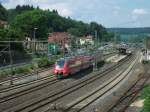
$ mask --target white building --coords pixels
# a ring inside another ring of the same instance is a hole
[[[94,43],[93,36],[89,35],[87,36],[81,37],[79,41],[80,41],[80,45],[82,45],[89,44],[94,45]]]

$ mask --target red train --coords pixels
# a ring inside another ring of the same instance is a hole
[[[55,63],[53,71],[55,76],[60,79],[60,78],[68,76],[68,75],[76,73],[84,69],[86,69],[90,67],[90,65],[91,67],[95,59],[98,62],[100,62],[102,59],[103,58],[102,53],[96,53],[96,55],[88,56],[76,56],[64,58],[62,58],[56,61],[56,63]]]

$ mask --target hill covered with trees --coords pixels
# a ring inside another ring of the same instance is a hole
[[[123,34],[146,34],[150,33],[150,27],[144,27],[142,28],[108,28],[106,29],[110,32],[115,32]]]
[[[8,21],[7,20],[8,16],[8,12],[0,3],[0,20]]]
[[[121,41],[128,42],[135,42],[133,43],[139,42],[143,42],[144,40],[148,35],[149,33],[150,35],[150,27],[145,27],[141,28],[107,28],[107,31],[110,32],[114,32],[119,35],[120,35]]]
[[[48,33],[53,32],[68,32],[77,37],[83,36],[89,34],[94,35],[95,33],[96,30],[98,38],[101,38],[98,40],[111,40],[111,38],[113,35],[112,33],[108,33],[106,29],[100,24],[96,23],[97,22],[86,23],[72,19],[69,17],[63,17],[58,14],[57,10],[51,10],[53,11],[47,10],[43,10],[38,7],[35,8],[35,7],[27,5],[19,6],[21,5],[16,6],[16,8],[14,9],[10,9],[6,10],[0,3],[0,14],[2,14],[0,18],[0,20],[8,21],[9,25],[10,25],[9,29],[0,29],[0,40],[7,40],[9,37],[10,36],[14,37],[13,40],[24,40],[26,36],[33,37],[34,29],[35,28],[37,28],[36,35],[37,39],[41,40],[46,40],[48,36]],[[15,35],[16,33],[16,37]]]

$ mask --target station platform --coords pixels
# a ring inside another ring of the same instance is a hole
[[[106,58],[106,62],[116,62],[114,63],[118,62],[127,56],[128,55],[122,55],[116,54],[116,55],[111,57],[107,59]]]

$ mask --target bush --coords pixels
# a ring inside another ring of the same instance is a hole
[[[53,65],[55,62],[55,60],[51,60],[51,61],[47,58],[49,57],[41,57],[41,58],[37,60],[38,66],[39,67],[47,67]]]
[[[25,73],[29,73],[33,71],[33,69],[35,69],[43,67],[48,67],[53,65],[57,59],[61,57],[61,55],[56,55],[56,56],[51,58],[51,60],[49,60],[49,58],[45,56],[39,58],[35,58],[34,61],[37,62],[31,65],[27,65],[19,67],[13,68],[14,74],[12,75],[16,74]],[[0,71],[0,77],[5,77],[12,74],[10,69],[6,69],[8,70],[4,70]]]
[[[4,77],[10,74],[10,71],[8,70],[6,71],[0,71],[0,77]]]
[[[144,107],[142,112],[150,112],[150,86],[146,87],[142,92],[141,97],[145,99],[144,102]]]
[[[32,65],[25,65],[27,66],[18,67],[14,69],[13,70],[13,75],[23,73],[27,73],[32,72],[33,68]],[[0,77],[5,77],[12,74],[12,71],[9,69],[1,71],[0,72]]]
[[[32,66],[31,65],[27,65],[25,66],[16,68],[15,71],[16,74],[23,73],[27,73],[32,71]]]

